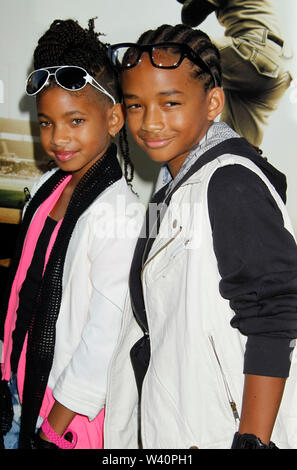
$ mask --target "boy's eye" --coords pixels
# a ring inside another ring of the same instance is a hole
[[[141,108],[141,105],[138,103],[133,103],[129,104],[125,104],[126,109],[128,110],[132,110]]]

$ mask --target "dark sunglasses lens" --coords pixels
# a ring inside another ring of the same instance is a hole
[[[116,65],[117,61],[123,68],[130,68],[136,65],[138,61],[139,52],[139,48],[131,46],[132,47],[121,47],[115,50],[114,53],[115,59],[114,57],[114,62]]]
[[[157,46],[152,48],[152,57],[154,65],[158,67],[176,67],[179,63],[182,56],[182,52],[180,47],[176,46],[172,47],[164,46]]]
[[[81,69],[74,67],[65,67],[57,70],[56,75],[56,79],[58,83],[63,87],[69,90],[77,90],[84,87],[86,83],[85,77],[86,73]]]
[[[43,70],[40,70],[33,73],[32,73],[27,82],[26,90],[28,94],[34,94],[38,92],[46,82],[49,75],[47,71]]]

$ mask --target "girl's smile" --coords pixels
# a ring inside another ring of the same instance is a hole
[[[76,152],[64,150],[65,151],[60,151],[54,152],[56,156],[57,160],[61,161],[59,162],[64,162],[68,161],[73,158],[76,154]]]
[[[185,59],[177,69],[160,69],[152,66],[147,54],[143,53],[141,62],[130,70],[124,70],[122,78],[122,83],[129,127],[134,139],[147,153],[152,159],[163,163],[167,162],[173,177],[177,174],[190,150],[199,142],[206,132],[215,116],[211,113],[213,92],[216,88],[206,92],[202,82],[192,77],[190,63]]]

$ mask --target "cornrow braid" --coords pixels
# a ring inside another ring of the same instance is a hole
[[[82,67],[94,78],[120,103],[122,97],[121,88],[119,82],[119,78],[116,70],[111,64],[107,53],[109,44],[102,42],[99,38],[104,33],[96,33],[94,28],[96,17],[89,20],[87,29],[82,28],[77,21],[71,19],[65,20],[56,19],[52,23],[49,28],[39,40],[36,48],[34,52],[34,69],[53,66],[74,65]],[[131,183],[134,172],[134,168],[129,156],[129,149],[127,137],[125,130],[120,133],[120,145],[125,167],[124,172],[127,182]],[[102,93],[102,99],[110,99],[104,96]],[[127,172],[130,167],[130,176]],[[51,83],[55,86],[54,82]]]
[[[74,65],[82,67],[92,76],[119,101],[121,97],[121,93],[117,75],[108,58],[107,53],[108,45],[100,41],[99,36],[103,35],[94,31],[94,19],[89,20],[88,29],[83,29],[78,22],[71,19],[67,20],[60,20],[58,19],[53,21],[50,27],[40,39],[34,53],[34,69],[45,67],[64,65]]]
[[[155,44],[159,42],[164,42],[169,41],[188,44],[192,48],[194,52],[204,60],[212,72],[215,77],[217,84],[221,87],[222,76],[220,58],[219,52],[206,33],[198,29],[193,29],[186,25],[180,24],[173,26],[165,24],[154,30],[148,30],[139,37],[137,43],[142,45],[147,44]],[[206,91],[214,86],[212,78],[208,73],[202,70],[197,65],[193,64],[193,68],[194,76],[204,81]]]

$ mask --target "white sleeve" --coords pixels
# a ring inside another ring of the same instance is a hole
[[[94,419],[103,407],[105,403],[108,367],[119,335],[125,299],[128,291],[128,278],[135,244],[140,230],[141,219],[134,221],[134,226],[140,228],[131,231],[131,218],[123,216],[116,218],[117,236],[103,237],[99,225],[89,253],[91,260],[91,295],[88,320],[83,329],[81,340],[68,365],[59,378],[54,388],[54,396],[56,400],[77,413],[88,416],[90,420]]]

